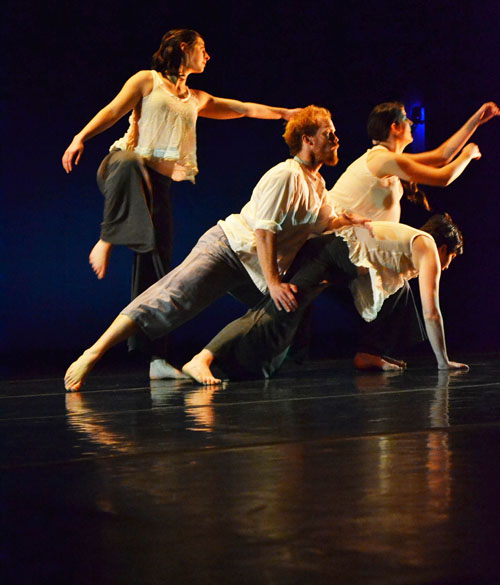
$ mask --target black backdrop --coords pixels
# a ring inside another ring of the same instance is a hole
[[[4,20],[7,62],[5,66],[2,101],[2,187],[4,204],[1,238],[2,332],[0,350],[3,356],[75,353],[91,342],[129,299],[130,252],[114,249],[108,276],[99,282],[88,267],[88,253],[98,237],[102,198],[95,184],[95,170],[110,145],[126,129],[126,120],[89,142],[77,171],[66,176],[59,160],[74,134],[118,91],[125,80],[137,70],[147,69],[164,31],[176,27],[191,27],[203,34],[211,59],[203,76],[191,76],[188,84],[216,95],[291,107],[313,103],[331,108],[341,142],[339,166],[323,173],[330,187],[345,167],[369,146],[365,131],[366,116],[375,103],[394,99],[425,105],[427,148],[435,147],[455,130],[486,100],[500,100],[498,75],[499,9],[496,2],[407,1],[403,2],[272,1],[266,2],[178,2],[179,8],[157,0],[129,5],[122,0],[32,3],[22,0],[6,4]],[[442,282],[442,303],[450,346],[457,352],[499,349],[500,312],[496,298],[499,281],[499,119],[478,130],[475,139],[483,153],[449,189],[426,189],[437,210],[449,210],[466,235],[465,253],[446,274]],[[288,156],[280,121],[247,120],[219,121],[199,119],[198,132],[199,175],[196,184],[175,184],[173,190],[176,223],[175,260],[181,260],[202,232],[220,218],[240,209],[262,173]],[[241,314],[241,307],[226,299],[171,336],[180,359],[202,346],[229,318]],[[321,327],[317,329],[323,355],[345,347],[329,333],[329,323],[340,319],[326,299],[319,304]],[[417,226],[425,220],[426,213],[405,203],[402,221]]]

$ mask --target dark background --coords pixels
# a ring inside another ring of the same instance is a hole
[[[313,103],[330,108],[341,142],[339,166],[323,170],[329,188],[344,169],[369,146],[364,127],[370,109],[379,102],[396,99],[425,106],[427,149],[439,145],[485,101],[500,100],[498,74],[499,4],[493,1],[465,2],[340,2],[334,1],[202,2],[151,2],[129,5],[121,0],[79,2],[9,2],[4,10],[4,36],[6,43],[2,101],[2,188],[4,201],[1,240],[2,329],[0,351],[5,363],[21,357],[24,366],[49,358],[63,360],[78,353],[96,337],[128,301],[131,254],[125,249],[114,249],[107,277],[98,282],[88,264],[88,253],[98,238],[102,199],[95,182],[95,172],[111,143],[127,129],[126,119],[88,143],[79,167],[68,176],[61,167],[61,156],[73,137],[118,91],[127,78],[140,69],[148,69],[163,32],[175,27],[195,28],[203,35],[211,59],[204,74],[190,77],[189,85],[220,96],[290,107]],[[452,358],[459,359],[462,352],[499,350],[500,312],[497,299],[499,280],[499,149],[500,119],[480,128],[474,138],[484,154],[448,189],[425,189],[436,210],[448,210],[465,233],[465,255],[458,259],[442,280],[442,304]],[[200,119],[198,126],[199,173],[196,186],[182,182],[173,186],[176,228],[175,260],[181,260],[204,230],[246,203],[257,180],[265,171],[288,156],[280,121],[249,120],[219,121]],[[243,311],[234,301],[224,300],[172,335],[173,350],[178,361],[201,348],[222,325]],[[316,308],[316,355],[326,356],[351,350],[330,332],[341,318],[327,297]],[[404,202],[402,221],[418,227],[425,220],[426,213]]]

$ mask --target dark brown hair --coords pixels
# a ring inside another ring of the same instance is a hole
[[[367,123],[367,131],[370,138],[376,141],[385,141],[389,136],[391,125],[396,122],[400,122],[402,118],[402,111],[404,107],[403,103],[398,101],[381,103],[375,106],[369,115]]]
[[[387,102],[379,104],[373,108],[368,118],[367,125],[367,131],[370,138],[374,141],[380,142],[386,140],[389,136],[392,124],[401,122],[403,117],[402,111],[404,107],[404,103],[397,101]],[[423,206],[427,211],[431,211],[431,207],[424,192],[419,187],[417,183],[401,180],[406,198],[413,203]]]
[[[449,254],[454,253],[457,255],[463,254],[463,235],[459,228],[453,221],[451,217],[448,213],[432,215],[429,219],[420,229],[432,235],[438,248],[442,245],[446,245]]]
[[[152,58],[152,69],[164,73],[173,75],[177,75],[185,57],[184,52],[180,48],[181,43],[186,43],[187,47],[193,46],[197,39],[201,37],[198,32],[188,29],[174,29],[164,34],[161,41],[160,46],[154,54]]]

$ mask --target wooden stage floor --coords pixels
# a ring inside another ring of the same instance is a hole
[[[107,371],[98,368],[81,393],[65,393],[60,378],[40,377],[1,382],[3,584],[64,585],[84,584],[305,585],[498,585],[500,578],[500,356],[470,356],[471,372],[454,374],[436,372],[431,362],[418,361],[403,374],[355,373],[348,361],[322,361],[289,368],[273,380],[230,383],[222,387],[200,387],[188,382],[149,382],[146,371]]]

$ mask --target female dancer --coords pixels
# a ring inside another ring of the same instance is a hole
[[[73,139],[63,156],[62,164],[68,174],[79,163],[87,140],[111,127],[126,114],[132,110],[129,129],[123,137],[115,142],[98,170],[98,183],[105,199],[100,238],[91,251],[89,261],[98,278],[104,279],[113,245],[124,245],[135,251],[132,272],[132,299],[169,272],[172,249],[172,217],[169,191],[171,181],[193,180],[198,171],[196,157],[196,121],[198,116],[219,119],[239,118],[244,116],[265,119],[289,119],[297,110],[269,106],[215,97],[203,91],[191,89],[187,86],[187,78],[192,73],[202,73],[209,58],[203,39],[195,30],[177,29],[168,32],[163,36],[159,49],[153,56],[152,71],[140,71],[128,79],[117,96],[96,115]],[[183,376],[163,359],[153,359],[150,374],[154,377]],[[148,349],[153,358],[164,357],[164,343],[156,344]]]
[[[403,104],[399,102],[388,102],[377,105],[370,113],[367,124],[367,130],[374,146],[349,166],[332,188],[331,193],[337,208],[353,211],[371,219],[399,222],[401,213],[400,201],[404,192],[402,181],[406,188],[408,197],[421,203],[429,210],[429,206],[422,192],[416,190],[416,183],[435,186],[447,186],[459,176],[471,160],[470,153],[474,148],[472,144],[463,147],[479,126],[500,114],[499,108],[492,102],[483,104],[459,130],[434,150],[415,154],[404,153],[405,148],[413,141],[411,129],[413,122],[408,118]],[[449,168],[450,172],[442,173],[444,167]]]
[[[417,187],[417,183],[434,186],[447,186],[460,175],[472,159],[477,149],[474,144],[464,145],[480,125],[499,115],[499,109],[494,102],[484,103],[455,134],[434,150],[415,154],[404,153],[405,148],[413,141],[411,130],[413,122],[408,118],[403,104],[399,102],[388,102],[377,105],[369,115],[367,129],[374,146],[349,166],[333,187],[331,193],[337,212],[350,211],[374,220],[400,221],[401,211],[400,201],[405,190],[409,199],[430,209],[426,197]],[[354,363],[358,369],[400,369],[406,367],[404,362],[387,356],[398,347],[403,337],[416,342],[423,338],[410,287],[406,284],[399,292],[388,299],[384,305],[384,312],[393,314],[390,328],[380,318],[363,326]]]

